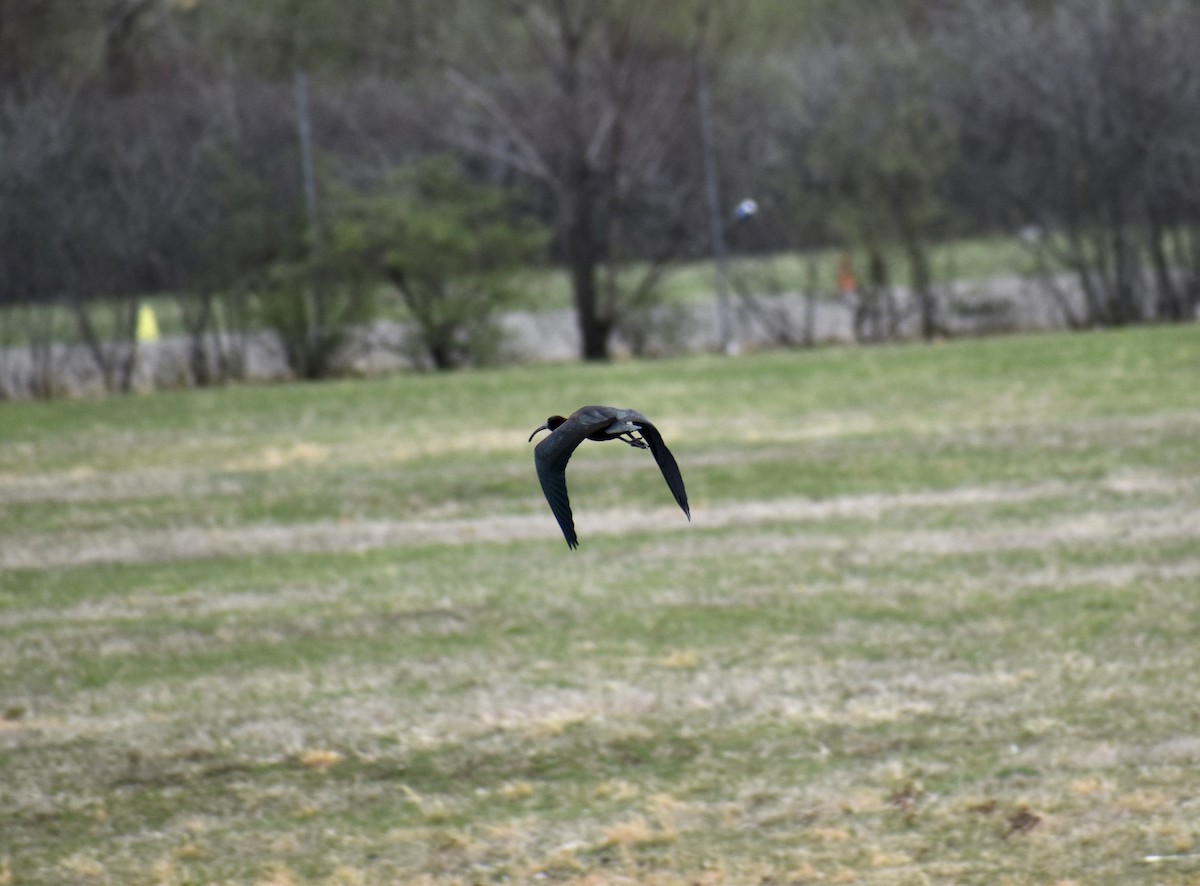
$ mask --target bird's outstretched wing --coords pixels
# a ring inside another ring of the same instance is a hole
[[[571,515],[571,500],[566,493],[566,462],[571,461],[571,456],[588,435],[612,419],[611,415],[587,415],[583,418],[574,414],[533,449],[533,462],[538,474],[538,480],[566,541],[571,550],[581,545],[575,531],[575,521]]]
[[[570,548],[574,549],[578,546],[578,542],[568,495],[564,466],[571,453],[561,460],[564,467],[555,468],[545,459],[539,458],[535,452],[535,463],[538,477],[544,494]]]
[[[639,422],[639,432],[649,446],[650,450],[659,466],[666,482],[677,502],[690,521],[690,510],[684,485],[680,471],[675,459],[655,427],[643,418]]]

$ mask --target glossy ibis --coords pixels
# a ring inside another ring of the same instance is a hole
[[[602,441],[619,440],[635,448],[650,450],[676,500],[690,521],[690,511],[682,478],[677,463],[654,425],[637,411],[605,406],[584,406],[567,417],[554,415],[530,434],[530,442],[540,431],[547,430],[551,433],[535,447],[534,459],[538,477],[545,496],[570,548],[577,548],[578,542],[568,496],[565,472],[567,464],[576,448],[585,440]]]

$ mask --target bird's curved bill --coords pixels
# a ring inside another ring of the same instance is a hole
[[[545,423],[535,429],[528,438],[527,442],[531,442],[534,437],[538,433],[544,430],[550,430],[548,423]]]

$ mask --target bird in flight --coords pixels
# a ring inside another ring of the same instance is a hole
[[[547,430],[551,433],[535,447],[534,456],[536,470],[544,494],[570,548],[576,548],[578,543],[567,490],[565,470],[571,455],[584,440],[602,441],[619,440],[635,448],[650,450],[676,500],[690,521],[690,511],[682,478],[677,463],[654,425],[638,411],[605,406],[584,406],[567,417],[555,414],[530,434],[530,442],[541,431]]]

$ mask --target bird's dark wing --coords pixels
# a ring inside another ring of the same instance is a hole
[[[690,510],[682,477],[677,463],[655,426],[642,418],[638,423],[641,436],[645,440],[678,504],[690,520]]]
[[[576,548],[578,543],[567,490],[565,470],[571,455],[586,435],[587,429],[569,421],[553,432],[535,447],[534,458],[536,471],[544,494],[570,548]]]

